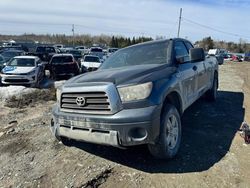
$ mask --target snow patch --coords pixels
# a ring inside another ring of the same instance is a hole
[[[7,87],[0,87],[0,98],[2,101],[14,96],[16,96],[18,98],[25,94],[28,94],[33,92],[39,89],[31,88],[27,88],[23,86],[9,86]]]

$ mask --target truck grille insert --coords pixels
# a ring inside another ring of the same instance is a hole
[[[62,93],[61,98],[61,108],[64,109],[75,110],[89,112],[101,112],[106,113],[111,111],[110,105],[108,97],[105,92],[82,92],[80,93]]]

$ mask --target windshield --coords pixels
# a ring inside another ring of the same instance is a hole
[[[100,48],[91,48],[91,50],[89,51],[94,52],[102,52],[104,51]]]
[[[99,62],[99,58],[94,56],[85,56],[84,61],[87,62]]]
[[[11,60],[8,64],[8,66],[12,66],[25,67],[34,67],[35,65],[35,60],[33,59],[29,59],[21,58],[23,59],[19,58],[21,59],[17,58],[15,58]]]
[[[70,56],[60,56],[56,57],[53,57],[51,63],[52,64],[53,64],[68,63],[73,62],[73,58]]]
[[[18,56],[22,53],[18,52],[15,52],[8,51],[4,52],[1,54],[2,56],[11,58],[17,56]]]
[[[101,69],[106,69],[122,67],[149,64],[162,64],[167,63],[167,54],[168,42],[164,41],[166,42],[160,42],[141,45],[134,46],[120,50],[115,53],[106,60],[100,68]]]
[[[50,53],[54,53],[55,51],[56,50],[52,47],[37,47],[36,53],[37,52],[43,52],[41,53],[45,52]]]
[[[74,55],[81,55],[81,52],[79,51],[74,50],[66,52]]]
[[[111,53],[112,53],[118,50],[117,48],[111,48],[113,49],[108,49],[108,52]]]

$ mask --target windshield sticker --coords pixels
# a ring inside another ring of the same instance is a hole
[[[4,72],[8,72],[13,71],[17,68],[13,66],[8,66],[4,68],[3,71]]]

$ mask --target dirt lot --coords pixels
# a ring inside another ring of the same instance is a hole
[[[135,147],[125,150],[115,148],[75,142],[71,147],[64,146],[53,139],[49,129],[49,124],[51,116],[50,112],[54,101],[32,103],[26,108],[16,108],[0,107],[0,187],[116,187],[213,187],[250,187],[250,145],[246,145],[237,131],[244,120],[250,123],[250,63],[228,63],[220,67],[220,86],[218,99],[217,103],[209,103],[205,100],[201,99],[190,107],[183,116],[183,138],[180,152],[174,160],[168,161],[161,161],[153,159],[149,154],[145,146]]]

